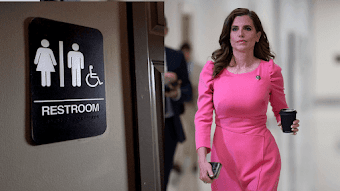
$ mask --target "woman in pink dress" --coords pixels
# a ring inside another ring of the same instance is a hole
[[[228,190],[233,191],[256,190],[264,191],[277,189],[280,174],[281,164],[279,150],[274,138],[266,126],[268,102],[270,102],[279,127],[281,125],[279,111],[284,108],[288,108],[285,97],[281,68],[273,62],[274,56],[270,50],[268,40],[261,23],[256,13],[247,9],[240,8],[232,11],[225,21],[219,42],[221,47],[212,54],[213,61],[208,61],[202,70],[200,77],[198,90],[199,94],[198,101],[198,110],[195,117],[195,124],[196,130],[195,135],[197,152],[199,157],[200,179],[206,183],[211,183],[212,191],[223,191]],[[212,175],[211,165],[206,161],[206,155],[211,151],[211,161],[222,163],[222,168],[218,179],[212,180],[208,177]],[[210,136],[213,114],[214,109],[216,128],[213,140],[213,145],[210,149]],[[299,125],[299,120],[295,120],[292,126],[293,134],[297,133]]]

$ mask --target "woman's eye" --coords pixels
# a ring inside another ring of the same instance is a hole
[[[246,28],[247,31],[251,31],[251,28],[249,27]]]
[[[232,31],[237,31],[237,30],[236,26],[235,28],[232,28]]]

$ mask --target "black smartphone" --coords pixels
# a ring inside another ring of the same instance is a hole
[[[213,177],[208,176],[211,178],[209,179],[213,179],[211,180],[216,179],[217,179],[220,173],[221,167],[222,169],[222,164],[218,162],[208,162],[211,164],[213,173]]]
[[[168,85],[165,85],[165,92],[170,92],[171,90]],[[176,87],[178,83],[177,81],[171,84],[173,87]]]

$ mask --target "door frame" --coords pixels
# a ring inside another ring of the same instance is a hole
[[[131,81],[131,88],[133,124],[133,138],[134,155],[135,181],[135,190],[147,191],[151,191],[165,190],[163,182],[164,174],[164,128],[165,124],[164,117],[164,92],[163,88],[164,57],[164,22],[164,2],[126,2],[129,52],[129,57]]]

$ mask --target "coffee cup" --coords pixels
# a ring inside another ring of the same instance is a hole
[[[281,109],[279,115],[280,113],[281,118],[282,130],[284,133],[292,133],[293,131],[291,129],[291,125],[292,125],[294,120],[296,120],[296,115],[297,111],[293,109]]]

